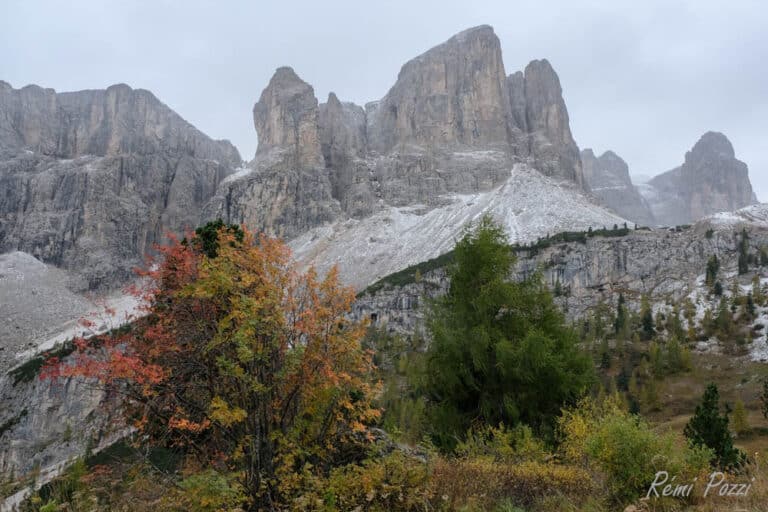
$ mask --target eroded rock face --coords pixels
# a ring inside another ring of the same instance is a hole
[[[556,299],[571,320],[578,319],[601,302],[615,304],[620,293],[624,295],[630,307],[639,308],[641,296],[645,294],[655,303],[679,302],[697,287],[710,256],[717,255],[721,262],[721,271],[736,272],[741,229],[746,227],[750,236],[750,252],[755,252],[768,241],[768,226],[765,208],[758,204],[756,213],[746,211],[733,222],[712,222],[705,220],[682,231],[662,229],[651,231],[634,231],[623,237],[610,238],[592,237],[585,243],[575,242],[555,244],[539,251],[519,251],[513,273],[516,279],[523,279],[538,271],[551,290],[558,285],[564,294]],[[424,333],[424,305],[428,299],[446,294],[450,283],[444,267],[422,274],[421,282],[397,286],[386,286],[373,292],[361,294],[352,308],[357,319],[370,319],[376,325],[404,334]]]
[[[546,175],[564,178],[583,185],[583,180],[579,150],[571,134],[568,113],[562,95],[562,89],[557,74],[546,59],[532,61],[526,68],[524,75],[524,95],[526,103],[526,128],[530,138],[530,150],[535,162],[534,166]],[[514,79],[509,82],[511,86],[517,84]],[[520,95],[516,90],[512,95]]]
[[[411,60],[402,67],[396,83],[381,101],[375,115],[370,121],[369,133],[371,146],[384,154],[399,145],[412,145],[431,148],[461,145],[476,147],[506,147],[508,143],[507,122],[507,104],[504,69],[499,41],[490,26],[480,26],[461,32],[442,44]]]
[[[647,186],[640,189],[648,201],[658,222],[663,225],[675,225],[686,224],[712,213],[735,210],[757,202],[748,175],[747,165],[736,158],[733,147],[724,134],[716,132],[706,132],[686,155],[683,165],[653,178]]]
[[[506,77],[498,39],[490,26],[481,26],[464,31],[403,65],[396,82],[382,100],[362,106],[340,101],[333,92],[319,108],[312,89],[289,68],[278,69],[253,110],[259,138],[257,157],[250,167],[267,172],[279,170],[327,172],[331,195],[345,217],[364,218],[387,206],[403,206],[417,203],[432,206],[440,205],[445,194],[485,192],[504,183],[514,163],[525,163],[550,176],[583,185],[579,152],[572,135],[558,77],[547,61],[534,61],[525,70]],[[239,209],[253,211],[262,207],[244,203]],[[311,204],[328,194],[324,191],[307,201]],[[298,232],[305,221],[282,232]],[[228,188],[241,188],[250,178]],[[253,214],[245,213],[239,217],[252,218]]]
[[[71,159],[86,155],[111,156],[124,154],[147,155],[162,153],[170,157],[186,156],[199,159],[214,160],[225,166],[237,166],[241,160],[238,151],[227,141],[214,141],[193,127],[146,90],[133,89],[124,84],[114,85],[105,90],[92,90],[59,93],[33,85],[15,90],[5,82],[0,91],[0,149],[13,152],[24,149],[46,156]]]
[[[253,110],[254,125],[259,136],[259,142],[257,150],[257,158],[270,158],[272,166],[280,165],[287,169],[301,170],[324,166],[320,143],[318,124],[318,103],[311,86],[299,78],[291,67],[282,67],[277,69],[269,83],[262,93]]]
[[[75,272],[82,278],[76,288],[108,288],[125,281],[155,243],[163,241],[166,232],[180,233],[199,224],[201,208],[214,194],[219,183],[241,160],[231,143],[211,140],[177,115],[148,92],[119,85],[106,90],[63,93],[31,86],[18,90],[5,86],[0,88],[0,206],[0,252],[19,250],[29,253],[42,260]]]
[[[604,152],[600,157],[596,157],[591,149],[586,149],[581,152],[584,179],[592,194],[602,204],[614,211],[621,216],[642,226],[655,226],[655,221],[647,203],[634,186],[630,177],[628,166],[623,159],[611,151]]]

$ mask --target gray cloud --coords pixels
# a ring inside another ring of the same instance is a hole
[[[587,1],[417,1],[361,2],[345,1],[221,2],[153,0],[126,2],[115,0],[69,1],[4,0],[0,9],[0,77],[17,87],[32,83],[63,90],[102,88],[119,81],[150,90],[195,125],[213,137],[231,139],[248,159],[255,153],[256,140],[250,109],[277,66],[290,65],[314,87],[321,102],[334,90],[342,99],[362,103],[383,97],[404,62],[467,27],[484,23],[493,25],[501,40],[508,73],[524,67],[530,59],[547,57],[559,73],[577,143],[600,152],[611,148],[627,160],[633,174],[657,174],[680,164],[686,152],[706,130],[723,131],[734,144],[738,157],[749,165],[751,178],[760,199],[768,199],[768,153],[765,149],[768,112],[768,10],[758,1]]]

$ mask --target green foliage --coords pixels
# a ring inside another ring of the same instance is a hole
[[[466,435],[464,440],[458,443],[455,451],[457,456],[467,458],[488,458],[499,462],[518,463],[525,461],[534,461],[543,462],[549,455],[542,440],[536,437],[530,427],[521,424],[511,429],[501,425],[497,427],[486,426],[471,430]]]
[[[681,446],[672,434],[660,434],[641,418],[626,412],[614,397],[603,401],[583,400],[578,407],[566,410],[559,421],[562,454],[567,461],[584,464],[600,471],[605,476],[607,489],[611,499],[619,504],[633,501],[645,492],[659,470],[668,471],[684,481],[687,477],[697,476],[702,469],[706,468],[711,454],[708,450]]]
[[[544,433],[550,428],[562,405],[578,398],[592,381],[592,369],[589,359],[576,348],[577,336],[565,323],[563,315],[553,303],[551,295],[536,277],[519,283],[510,281],[510,271],[514,258],[501,228],[485,216],[474,230],[468,230],[454,250],[455,263],[450,270],[451,282],[449,293],[433,305],[428,318],[428,326],[433,338],[426,357],[425,390],[429,401],[433,440],[443,450],[451,451],[473,424],[504,424],[512,426],[525,423]]]
[[[46,361],[51,358],[62,359],[74,352],[74,346],[72,342],[68,341],[30,359],[21,365],[9,371],[8,374],[13,380],[13,385],[15,388],[18,384],[32,382],[40,373]]]
[[[208,222],[204,226],[198,227],[195,231],[194,243],[198,244],[204,254],[210,258],[214,258],[218,255],[219,245],[219,235],[222,230],[232,234],[238,242],[242,242],[244,238],[244,232],[240,226],[235,224],[230,224],[226,225],[220,217],[218,220]]]
[[[625,300],[624,296],[621,292],[618,299],[616,314],[616,318],[614,324],[614,329],[616,334],[619,335],[623,333],[627,325],[627,312]]]
[[[739,276],[747,273],[749,269],[749,253],[748,255],[749,247],[749,236],[746,228],[743,228],[741,234],[741,239],[739,245],[738,270]]]
[[[719,271],[720,266],[719,261],[716,255],[712,255],[707,261],[705,279],[707,286],[712,287],[714,286],[717,280],[717,275]]]
[[[768,378],[763,380],[763,387],[762,392],[760,398],[761,406],[761,410],[764,418],[768,419]]]
[[[398,451],[379,458],[366,460],[360,465],[353,464],[333,470],[324,486],[323,502],[325,511],[341,511],[364,510],[372,512],[414,512],[423,510],[428,499],[430,467],[422,461]],[[306,495],[294,504],[294,510],[310,508]]]
[[[395,273],[389,275],[370,285],[362,292],[358,295],[370,294],[374,294],[380,290],[389,287],[396,287],[420,281],[423,275],[429,272],[446,266],[452,263],[453,259],[453,250],[434,258],[414,265]]]
[[[216,512],[224,510],[235,510],[247,499],[242,486],[238,483],[236,475],[226,475],[211,469],[202,472],[191,475],[179,483],[180,492],[176,492],[170,497],[172,502],[180,508],[192,512]]]
[[[748,433],[751,429],[750,427],[744,402],[741,400],[737,400],[734,405],[732,416],[733,424],[733,429],[736,434],[741,435]]]
[[[645,341],[653,339],[656,332],[652,309],[649,300],[647,296],[643,296],[641,303],[641,326],[643,338]]]
[[[426,431],[426,403],[420,390],[423,377],[424,350],[424,340],[417,337],[407,337],[388,334],[385,330],[370,327],[363,341],[363,347],[374,351],[373,361],[376,367],[376,379],[382,382],[383,388],[375,403],[383,412],[379,425],[396,440],[414,444],[421,441]]]
[[[724,414],[720,414],[719,395],[718,387],[711,382],[707,387],[703,396],[701,404],[696,407],[694,415],[685,427],[684,432],[692,446],[703,446],[711,449],[713,453],[712,463],[724,469],[740,467],[746,460],[746,455],[733,446],[733,439],[728,427],[729,423],[728,410]]]

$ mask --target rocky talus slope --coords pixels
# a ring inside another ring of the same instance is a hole
[[[658,223],[669,226],[687,224],[710,214],[718,212],[732,211],[757,202],[748,175],[747,165],[736,158],[733,146],[723,133],[707,132],[698,141],[690,151],[686,153],[684,163],[678,167],[655,177],[645,185],[638,188],[649,204]]]

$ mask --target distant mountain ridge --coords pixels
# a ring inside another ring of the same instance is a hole
[[[749,178],[747,165],[736,158],[733,146],[724,134],[717,132],[706,132],[687,154],[681,166],[649,179],[644,183],[633,185],[625,161],[609,150],[597,159],[590,149],[582,151],[582,161],[585,171],[585,178],[598,201],[624,217],[644,225],[660,225],[671,226],[689,224],[714,213],[732,211],[757,203]]]

